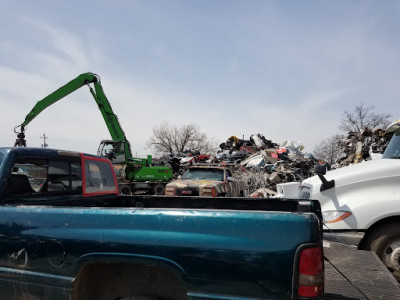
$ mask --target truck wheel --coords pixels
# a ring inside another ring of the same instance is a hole
[[[131,187],[128,185],[124,184],[119,186],[119,190],[120,194],[131,195],[132,193]]]
[[[392,224],[387,224],[374,230],[366,239],[363,244],[364,245],[363,249],[374,251],[386,266],[396,279],[400,282],[400,223],[390,223]]]
[[[156,195],[164,195],[165,193],[165,185],[160,183],[158,183],[153,186],[153,194]]]

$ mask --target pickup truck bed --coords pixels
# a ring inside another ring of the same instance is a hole
[[[190,299],[211,299],[235,299],[234,295],[246,295],[248,299],[292,299],[292,295],[295,258],[298,254],[298,247],[305,242],[319,245],[321,235],[318,218],[319,204],[313,201],[277,200],[265,200],[217,198],[133,196],[98,196],[100,197],[51,200],[44,206],[43,200],[26,199],[17,203],[0,207],[1,228],[0,267],[0,294],[8,299],[20,299],[38,289],[38,296],[50,299],[68,299],[74,285],[83,285],[92,299],[104,299],[105,291],[125,290],[127,283],[123,277],[133,273],[134,267],[128,267],[137,264],[154,270],[160,267],[165,270],[165,289],[160,292],[166,295],[169,288],[173,292],[175,299],[186,299],[185,292]],[[87,284],[88,278],[92,278],[94,284]],[[5,289],[11,284],[16,289]],[[121,294],[129,294],[129,289]],[[129,282],[135,277],[129,276]]]
[[[0,299],[16,299],[131,300],[140,295],[140,300],[187,300],[321,299],[324,289],[322,234],[322,218],[319,202],[311,200],[223,198],[207,197],[119,196],[115,174],[109,160],[88,154],[53,149],[17,148],[0,148]]]

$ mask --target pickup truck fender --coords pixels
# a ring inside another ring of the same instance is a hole
[[[175,262],[167,258],[157,256],[136,254],[126,253],[117,253],[98,252],[94,253],[89,253],[84,255],[80,257],[76,260],[76,274],[83,267],[87,264],[98,263],[111,263],[136,264],[153,265],[167,268],[172,270],[181,276],[183,275],[185,276],[187,275],[185,271],[182,266]]]

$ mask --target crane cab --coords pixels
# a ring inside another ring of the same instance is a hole
[[[126,154],[126,151],[130,151],[127,148],[128,146],[125,141],[106,140],[102,140],[99,146],[97,153],[97,155],[107,158],[113,163],[122,163],[128,161]]]

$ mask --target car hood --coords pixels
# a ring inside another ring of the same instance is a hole
[[[386,177],[397,176],[400,172],[400,159],[378,159],[344,167],[334,170],[327,172],[325,176],[326,180],[335,180],[335,185],[336,187],[350,184],[358,182],[369,181],[380,178]],[[302,181],[305,183],[315,185],[321,185],[321,182],[318,176],[314,176]]]
[[[183,187],[198,187],[211,186],[209,185],[215,186],[222,183],[221,181],[210,180],[204,179],[198,179],[194,180],[179,180],[175,182],[169,183],[168,186],[173,186],[182,188]]]

